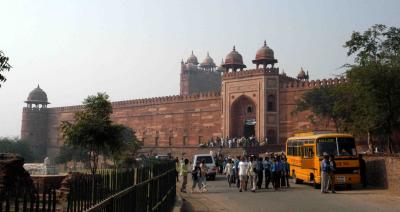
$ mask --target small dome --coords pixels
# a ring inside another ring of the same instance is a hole
[[[199,64],[198,61],[197,57],[194,55],[193,50],[192,52],[188,59],[187,58],[187,63],[192,63],[190,64],[198,65]]]
[[[274,57],[274,51],[270,48],[267,46],[266,41],[264,41],[264,45],[258,50],[256,54],[256,58],[255,59],[257,60],[272,59],[273,61]]]
[[[223,64],[227,65],[234,64],[240,65],[243,65],[243,60],[242,55],[238,53],[235,49],[235,46],[234,46],[232,51],[227,55],[225,59],[225,63]]]
[[[47,95],[40,87],[38,84],[37,88],[36,88],[30,92],[26,102],[37,103],[44,103],[48,104],[48,100]]]
[[[207,51],[207,55],[206,57],[200,65],[202,67],[216,67],[216,66],[213,59],[210,57],[208,52]]]
[[[297,78],[302,79],[306,77],[306,73],[304,71],[302,67],[297,76]]]

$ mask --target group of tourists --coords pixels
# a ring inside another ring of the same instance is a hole
[[[250,184],[250,190],[254,193],[257,189],[261,189],[265,178],[264,188],[268,190],[271,183],[273,189],[278,190],[281,188],[285,189],[290,187],[289,180],[290,170],[290,166],[283,152],[281,155],[277,155],[273,154],[264,158],[253,156],[245,157],[247,156],[238,156],[234,159],[229,157],[224,169],[224,173],[227,177],[228,184],[230,188],[234,184],[239,188],[239,192],[246,191],[249,184]]]
[[[191,166],[188,159],[185,159],[180,162],[177,157],[175,160],[176,165],[177,177],[177,182],[179,182],[179,175],[183,177],[182,178],[181,192],[186,193],[187,191],[186,186],[187,188],[187,180],[189,173],[191,174],[192,178],[192,182],[191,193],[195,192],[196,185],[198,187],[198,191],[201,192],[207,192],[207,188],[206,179],[208,169],[206,165],[204,160],[201,161],[200,164],[195,164],[193,168]]]
[[[248,147],[255,147],[260,145],[260,142],[253,136],[251,136],[247,138],[246,137],[236,138],[221,138],[217,137],[215,140],[212,138],[205,143],[201,143],[200,146],[201,147],[224,148],[229,148]]]

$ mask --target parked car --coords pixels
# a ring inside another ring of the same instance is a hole
[[[217,169],[216,165],[215,160],[211,154],[195,154],[193,158],[193,170],[196,164],[200,164],[202,160],[204,160],[208,170],[207,173],[207,178],[211,180],[215,180]]]

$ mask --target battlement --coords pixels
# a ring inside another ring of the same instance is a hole
[[[28,112],[33,112],[31,111],[36,112],[47,112],[48,110],[48,108],[37,108],[33,107],[31,108],[27,107],[23,107],[23,112],[27,111]]]
[[[140,99],[128,100],[118,101],[112,102],[113,109],[114,108],[116,108],[130,106],[143,106],[148,105],[167,104],[171,104],[180,102],[184,102],[214,99],[219,99],[221,95],[219,92],[207,92],[203,93],[197,93],[189,95],[174,95],[170,96],[158,97]],[[51,108],[49,109],[59,112],[71,112],[78,111],[83,109],[83,105],[77,105],[75,106],[57,107]]]
[[[281,74],[280,75],[280,79],[283,81],[287,81],[285,82],[292,81],[299,81],[299,82],[301,81],[296,78]]]
[[[259,76],[273,74],[279,74],[279,69],[277,68],[268,68],[264,69],[251,69],[242,71],[234,72],[227,72],[223,73],[222,78],[223,80],[237,78],[241,78],[255,76]]]
[[[298,88],[308,89],[317,88],[323,86],[331,86],[346,83],[347,81],[347,79],[343,77],[339,78],[333,78],[318,80],[304,81],[300,81],[285,83],[281,83],[280,87],[281,87],[282,90],[289,89],[287,90],[294,89],[300,89]]]

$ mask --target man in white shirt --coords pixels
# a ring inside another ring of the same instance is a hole
[[[251,155],[250,160],[248,163],[247,175],[249,176],[251,191],[254,192],[255,192],[256,188],[257,177],[257,173],[255,171],[257,164],[257,163],[254,158],[254,156],[252,156]]]
[[[242,192],[242,191],[247,189],[245,189],[247,182],[247,178],[248,162],[246,161],[245,160],[244,156],[242,156],[238,166],[239,170],[240,187],[239,191]]]

